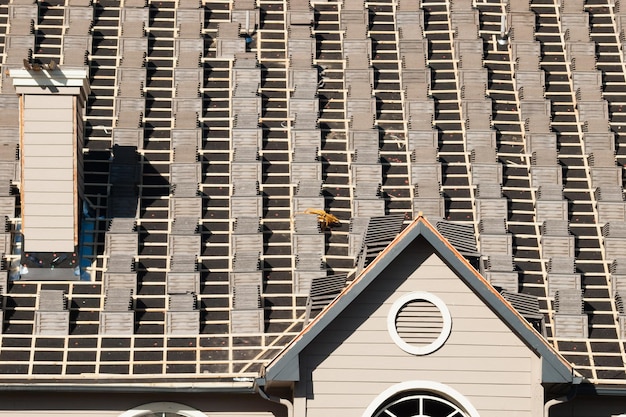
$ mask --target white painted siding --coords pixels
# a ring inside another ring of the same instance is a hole
[[[540,415],[543,397],[540,385],[540,361],[462,281],[436,256],[424,252],[424,243],[421,249],[413,243],[411,255],[404,253],[380,276],[301,353],[302,378],[308,380],[307,417],[338,415],[345,417],[359,417],[376,396],[389,387],[404,381],[425,380],[437,382],[450,386],[468,399],[483,417],[510,416],[528,417]],[[412,291],[427,291],[441,298],[449,308],[452,318],[452,333],[443,347],[430,355],[414,356],[403,351],[392,342],[386,327],[387,314],[395,300]],[[426,260],[413,272],[418,258]]]
[[[22,120],[23,124],[21,151],[22,183],[21,185],[23,229],[26,251],[36,252],[73,251],[77,241],[78,225],[76,165],[77,157],[77,147],[74,117],[76,113],[73,96],[55,95],[24,95]]]

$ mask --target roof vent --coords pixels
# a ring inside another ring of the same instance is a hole
[[[388,330],[394,342],[402,349],[408,353],[416,355],[425,355],[434,352],[444,344],[451,332],[451,318],[450,313],[443,301],[432,294],[424,292],[416,292],[405,295],[395,302],[392,307],[388,316]]]

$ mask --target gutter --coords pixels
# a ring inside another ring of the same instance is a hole
[[[99,383],[95,384],[85,383],[70,384],[66,383],[20,383],[0,384],[0,392],[36,391],[41,392],[70,392],[135,393],[153,393],[157,392],[180,393],[239,393],[250,394],[255,392],[254,381],[246,381],[195,383],[191,382],[171,383]]]
[[[271,396],[266,393],[263,388],[262,384],[266,382],[262,379],[257,380],[258,384],[255,384],[256,390],[261,397],[266,400],[272,402],[285,406],[287,410],[287,417],[294,417],[294,407],[292,402],[288,399],[275,396]]]
[[[608,396],[615,396],[622,397],[626,396],[626,387],[622,386],[597,386],[589,384],[584,384],[586,385],[581,385],[578,391],[579,394],[589,395]]]

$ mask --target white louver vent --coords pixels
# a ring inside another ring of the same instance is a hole
[[[451,318],[450,313],[443,301],[432,294],[424,292],[415,292],[403,296],[394,303],[389,313],[387,324],[390,335],[395,343],[406,352],[416,355],[425,355],[433,352],[441,347],[447,339],[451,330]]]
[[[415,300],[406,304],[401,308],[396,317],[396,329],[399,336],[408,344],[419,347],[423,347],[432,344],[439,336],[443,328],[443,318],[441,313],[435,305],[426,300]]]

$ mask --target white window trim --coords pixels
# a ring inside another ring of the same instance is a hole
[[[451,332],[452,324],[452,320],[450,312],[444,302],[438,297],[430,293],[421,291],[417,291],[404,295],[394,302],[387,316],[387,328],[391,338],[397,346],[406,352],[415,355],[427,355],[439,349],[447,340]],[[439,336],[431,344],[424,346],[414,346],[407,343],[401,338],[396,329],[396,318],[401,308],[408,303],[417,300],[424,300],[430,302],[438,308],[442,316],[443,324],[442,330]]]
[[[362,417],[372,417],[379,408],[392,397],[403,392],[418,391],[426,391],[446,399],[458,405],[470,417],[480,417],[479,413],[465,397],[457,391],[446,385],[434,381],[418,380],[408,381],[397,384],[390,387],[377,396],[367,408],[362,415]]]
[[[189,406],[183,404],[172,402],[154,402],[141,405],[125,412],[119,415],[119,417],[140,417],[149,413],[175,413],[187,417],[207,417],[207,415]]]

